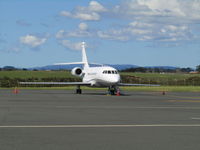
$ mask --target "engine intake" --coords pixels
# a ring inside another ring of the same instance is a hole
[[[79,77],[82,76],[82,69],[78,67],[76,67],[72,69],[72,72],[71,70],[72,75],[79,76]]]

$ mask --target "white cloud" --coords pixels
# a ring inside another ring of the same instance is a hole
[[[72,17],[83,20],[90,21],[100,20],[100,18],[99,14],[98,14],[95,12],[88,13],[86,12],[84,13],[77,13]]]
[[[59,14],[66,17],[69,17],[83,20],[88,21],[95,21],[100,20],[100,18],[99,14],[98,14],[95,12],[79,12],[73,13],[75,14],[65,11],[63,11]]]
[[[119,28],[113,28],[106,31],[98,31],[97,36],[98,34],[98,37],[107,39],[116,40],[124,41],[131,40],[146,39],[151,39],[153,38],[149,38],[153,31],[151,29],[152,25],[140,22],[131,22],[129,24]]]
[[[129,31],[134,35],[138,35],[149,34],[153,32],[146,29],[140,29],[128,28],[128,32]]]
[[[167,0],[167,3],[166,0],[129,0],[124,2],[119,5],[113,7],[113,13],[118,16],[125,18],[132,18],[143,19],[151,21],[161,21],[168,22],[169,20],[189,22],[200,19],[200,1],[198,0]]]
[[[48,38],[41,38],[34,35],[28,35],[20,37],[20,41],[21,43],[31,47],[34,48],[38,47],[45,43],[47,39]]]
[[[104,39],[114,40],[125,41],[129,40],[129,36],[128,36],[124,34],[124,35],[119,32],[119,30],[111,30],[107,31],[98,31],[97,34],[98,37]]]
[[[105,7],[96,1],[91,1],[89,4],[88,10],[89,9],[90,11],[99,12],[103,12],[107,11]]]
[[[61,11],[60,14],[62,16],[70,17],[72,14],[70,12],[66,11]]]
[[[92,37],[92,33],[86,30],[82,30],[78,29],[80,30],[70,31],[61,30],[56,33],[56,38],[58,39],[62,39],[72,37]]]
[[[82,7],[80,6],[76,8],[71,12],[65,11],[61,11],[60,14],[62,16],[74,18],[83,20],[88,21],[95,21],[100,20],[100,15],[98,14],[106,11],[106,8],[102,5],[96,1],[91,1],[87,7]]]
[[[78,25],[78,29],[77,29],[73,31],[69,30],[71,31],[59,30],[56,34],[56,38],[58,39],[62,39],[72,37],[91,37],[95,34],[93,31],[93,34],[91,30],[90,32],[88,25],[85,23],[81,23]]]
[[[145,29],[143,25],[143,23],[137,22],[138,23],[136,24],[131,23],[127,26],[122,27],[120,28],[116,28],[110,29],[106,31],[98,31],[97,34],[99,38],[114,40],[124,41],[131,40],[147,41],[164,42],[173,42],[188,41],[194,39],[194,35],[191,32],[188,26],[184,25],[173,25],[175,24],[167,25],[156,25],[149,26],[145,25],[146,27]],[[139,27],[137,24],[140,24]]]
[[[142,41],[149,41],[155,39],[151,36],[145,36],[147,35],[143,36],[142,36],[137,39],[137,40]]]
[[[167,3],[166,0],[137,0],[138,4],[141,5],[148,7],[149,9],[155,13],[163,15],[171,15],[169,14],[173,15],[180,16],[185,16],[185,14],[183,10],[181,8],[180,3],[176,0],[167,0]]]
[[[167,25],[163,26],[160,30],[160,32],[158,32],[157,36],[158,36],[160,41],[170,42],[171,41],[189,41],[193,39],[194,39],[194,35],[191,32],[189,27],[185,25]]]
[[[81,42],[74,43],[68,40],[61,40],[60,42],[62,45],[63,46],[66,48],[73,50],[81,50]]]
[[[135,21],[128,24],[130,25],[130,26],[139,28],[152,27],[153,27],[153,24],[143,22]]]
[[[79,29],[82,30],[87,30],[88,29],[88,25],[85,23],[80,23],[79,25]]]
[[[56,33],[55,37],[58,39],[64,38],[66,35],[64,34],[66,34],[65,30],[60,30]]]
[[[156,42],[180,42],[191,41],[199,35],[195,30],[198,30],[193,27],[200,23],[200,0],[168,0],[166,3],[166,0],[126,0],[119,4],[114,6],[108,9],[98,2],[94,1],[89,2],[88,6],[84,7],[82,6],[76,7],[73,11],[69,12],[65,11],[61,12],[63,16],[75,18],[87,21],[90,20],[99,20],[103,17],[107,17],[109,21],[113,26],[113,19],[116,26],[109,28],[108,26],[106,30],[101,29],[89,30],[87,23],[80,23],[77,30],[73,31],[67,31],[61,30],[57,33],[56,37],[61,39],[69,37],[96,37],[104,39],[124,41],[131,40],[147,41]],[[101,28],[101,24],[99,27]],[[194,35],[197,34],[197,36]]]

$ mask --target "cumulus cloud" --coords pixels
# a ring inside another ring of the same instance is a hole
[[[62,39],[72,37],[92,37],[93,35],[93,33],[88,29],[88,25],[85,23],[81,23],[78,25],[78,29],[74,30],[75,31],[71,31],[59,30],[56,34],[56,38],[58,39]]]
[[[200,19],[200,2],[197,0],[189,0],[191,1],[185,0],[168,0],[166,3],[166,0],[129,0],[121,4],[113,7],[113,11],[112,13],[121,17],[135,18],[137,19],[138,18],[147,20],[162,21],[166,22],[170,20],[177,20],[185,22],[189,22]]]
[[[30,48],[35,48],[40,46],[46,42],[47,40],[47,38],[45,37],[41,37],[33,35],[28,35],[20,37],[20,43],[21,43],[25,45],[32,47]]]
[[[81,42],[74,43],[68,40],[61,40],[60,42],[62,46],[64,46],[66,48],[73,50],[81,50]]]
[[[124,25],[120,28],[113,28],[106,31],[99,31],[97,35],[101,38],[116,40],[136,40],[144,41],[167,42],[180,42],[193,40],[196,38],[195,33],[193,27],[195,24],[200,22],[200,2],[196,0],[189,0],[191,1],[183,0],[167,0],[167,4],[165,0],[127,0],[118,5],[115,6],[107,12],[118,18],[132,21],[128,24]]]
[[[105,8],[103,5],[96,1],[89,2],[88,6],[83,7],[83,6],[76,7],[73,11],[62,11],[60,14],[63,16],[70,17],[86,21],[93,20],[99,20],[103,17],[108,17],[110,24],[114,19],[117,26],[107,27],[107,29],[102,29],[90,30],[86,23],[80,23],[76,31],[69,31],[61,30],[56,33],[56,38],[61,39],[72,37],[96,37],[104,39],[123,41],[132,40],[144,41],[161,42],[181,42],[190,41],[199,38],[198,33],[194,31],[198,29],[193,27],[200,23],[200,1],[196,0],[168,0],[167,2],[164,0],[126,0],[117,5],[111,6],[109,8]]]
[[[159,40],[162,41],[168,42],[173,41],[173,42],[178,41],[188,41],[192,39],[194,39],[194,35],[191,32],[188,26],[184,25],[176,25],[178,26],[172,25],[167,25],[163,26],[160,30],[160,32],[158,32]]]
[[[113,28],[106,31],[98,31],[97,34],[99,38],[101,38],[113,40],[125,41],[132,40],[144,39],[148,40],[153,38],[150,38],[150,34],[152,34],[152,28],[151,30],[152,25],[146,23],[136,22],[131,22],[129,24],[119,28]]]
[[[129,23],[130,26],[137,28],[145,28],[148,27],[146,28],[151,27],[155,26],[151,23],[148,23],[136,21]]]
[[[88,25],[85,23],[80,23],[79,25],[79,29],[82,30],[87,30],[88,29]]]
[[[96,1],[92,1],[89,3],[89,7],[85,9],[89,9],[90,11],[101,12],[105,12],[106,10],[106,8],[102,5]]]
[[[190,28],[186,25],[176,25],[172,24],[166,25],[158,25],[156,24],[152,25],[144,23],[137,22],[137,24],[135,23],[130,23],[130,24],[120,28],[114,28],[104,31],[98,31],[97,34],[99,38],[114,40],[125,41],[131,40],[146,41],[165,42],[175,42],[188,41],[194,39],[194,35],[191,33]]]
[[[111,29],[112,30],[104,31],[98,31],[97,34],[98,37],[104,39],[114,40],[125,41],[129,40],[130,38],[129,34],[124,30],[123,29],[119,30]]]
[[[100,20],[100,16],[99,13],[104,12],[106,11],[106,7],[105,9],[103,5],[102,5],[96,1],[92,1],[88,4],[90,5],[86,7],[81,7],[81,6],[74,8],[76,9],[71,12],[67,11],[61,11],[60,14],[62,16],[74,18],[83,20],[88,21],[95,21]]]
[[[100,15],[98,13],[94,12],[77,12],[73,13],[65,11],[62,11],[60,14],[63,16],[74,18],[83,20],[88,21],[95,21],[100,20]]]

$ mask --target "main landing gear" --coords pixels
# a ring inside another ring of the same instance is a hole
[[[120,91],[118,87],[114,86],[110,86],[108,89],[108,94],[111,95],[118,95],[119,96],[120,95]]]
[[[76,94],[82,94],[82,90],[80,89],[80,85],[78,85],[76,90]]]

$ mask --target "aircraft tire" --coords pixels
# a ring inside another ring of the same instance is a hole
[[[80,89],[76,89],[76,94],[82,94],[82,90]]]

